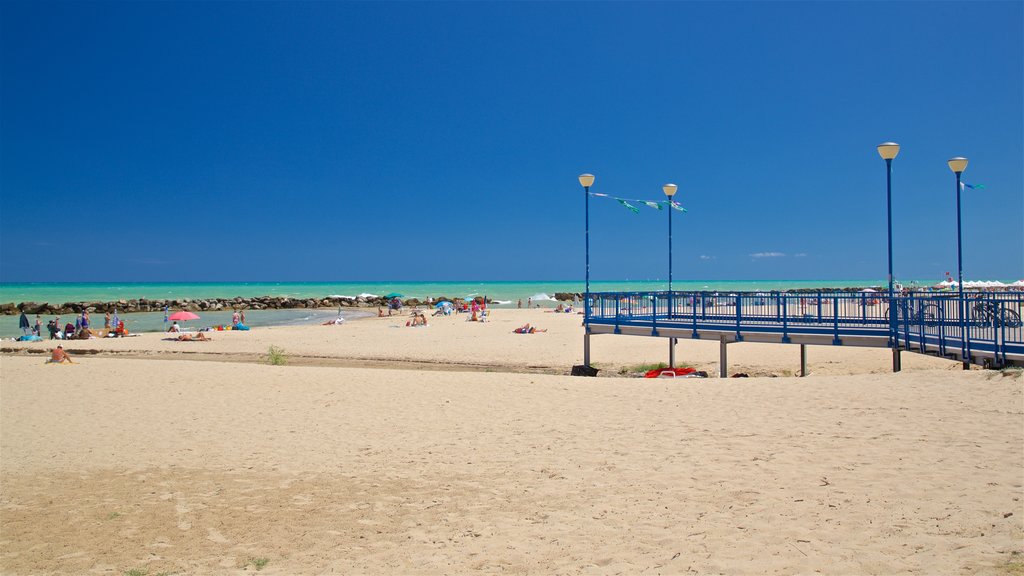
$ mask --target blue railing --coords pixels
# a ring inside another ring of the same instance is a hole
[[[957,294],[941,293],[910,293],[896,296],[891,304],[885,292],[825,292],[803,293],[759,292],[729,293],[663,291],[659,292],[612,292],[592,293],[586,318],[588,324],[650,327],[654,336],[660,328],[689,329],[696,338],[702,330],[746,332],[769,332],[782,334],[782,342],[788,342],[790,334],[830,334],[835,345],[850,336],[874,336],[886,339],[885,347],[894,344],[905,349],[970,358],[973,352],[983,351],[1000,365],[1006,364],[1007,356],[1024,356],[1024,329],[1021,322],[1024,293],[968,293],[962,303]],[[890,303],[895,310],[890,320]]]

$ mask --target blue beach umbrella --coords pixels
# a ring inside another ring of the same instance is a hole
[[[404,297],[404,295],[400,293],[395,292],[391,292],[384,297],[388,299],[396,298],[400,298]]]
[[[113,313],[112,322],[112,328],[116,329],[119,323],[119,320],[116,308],[115,308]]]
[[[444,306],[453,306],[453,304],[449,301],[440,301],[442,302],[438,302],[435,306],[435,308],[440,308]]]

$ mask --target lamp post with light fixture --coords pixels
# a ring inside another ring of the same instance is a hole
[[[897,372],[901,370],[900,353],[896,333],[896,304],[894,297],[893,260],[892,241],[892,200],[891,187],[892,161],[898,154],[900,150],[899,144],[892,142],[886,142],[877,146],[878,153],[885,160],[887,168],[887,210],[888,232],[888,286],[890,345],[893,352],[893,371]]]
[[[967,331],[966,310],[963,288],[962,255],[961,210],[961,176],[968,164],[968,159],[963,157],[955,157],[947,161],[950,170],[954,172],[956,179],[957,229],[958,277],[959,301],[959,315],[961,327],[962,365],[964,370],[970,370],[970,350],[969,335]]]
[[[670,320],[673,314],[672,279],[672,222],[673,198],[678,188],[676,184],[672,183],[663,185],[663,191],[668,199],[668,272],[668,300],[667,298],[668,310],[667,315]],[[669,368],[674,368],[675,352],[675,347],[676,339],[673,337],[669,337]]]
[[[588,173],[579,175],[578,179],[585,192],[585,282],[584,305],[584,325],[585,329],[584,366],[590,368],[589,326],[590,308],[589,273],[590,273],[589,258],[589,190],[595,180],[595,176]]]

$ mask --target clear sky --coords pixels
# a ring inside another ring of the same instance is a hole
[[[894,252],[897,278],[939,279],[956,271],[955,179],[944,162],[957,154],[971,159],[964,180],[987,188],[963,194],[965,278],[1024,278],[1024,2],[329,3],[37,2],[0,4],[0,281],[461,280],[583,279],[584,195],[575,177],[585,171],[597,175],[594,192],[659,201],[663,182],[675,182],[687,214],[674,213],[675,279],[884,279],[886,272],[885,167],[874,146],[893,139],[904,147],[894,164]],[[592,279],[654,279],[667,277],[667,214],[644,207],[637,216],[613,201],[596,198],[590,204]]]

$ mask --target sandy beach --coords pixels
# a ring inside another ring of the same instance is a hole
[[[490,323],[465,322],[465,316],[432,318],[427,328],[405,328],[406,317],[370,318],[336,326],[287,327],[212,334],[212,342],[171,342],[162,334],[67,343],[77,365],[45,365],[41,355],[9,352],[0,357],[0,570],[5,574],[444,574],[464,573],[569,574],[1015,574],[1024,569],[1024,381],[1020,371],[961,371],[955,362],[905,353],[903,373],[891,374],[886,350],[827,347],[810,348],[810,377],[796,378],[800,357],[796,346],[753,344],[730,345],[730,373],[746,372],[753,378],[653,380],[616,377],[640,364],[666,360],[666,340],[608,335],[594,338],[594,360],[605,378],[576,378],[564,375],[582,359],[581,317],[533,310],[498,311]],[[717,374],[718,342],[680,341],[678,361]],[[263,357],[271,345],[285,349],[287,366],[269,366]],[[528,321],[547,332],[520,336],[510,331]]]

